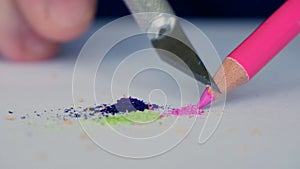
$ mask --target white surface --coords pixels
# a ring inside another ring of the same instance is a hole
[[[7,110],[14,110],[16,118],[25,112],[40,111],[66,107],[72,103],[72,75],[76,57],[86,37],[82,37],[78,40],[64,46],[59,57],[52,60],[39,63],[14,63],[2,60],[0,64],[0,141],[0,169],[26,168],[30,169],[77,168],[105,168],[109,169],[130,168],[252,168],[270,169],[289,168],[293,169],[300,168],[299,158],[300,154],[299,144],[300,140],[299,131],[300,127],[299,100],[300,95],[299,52],[300,38],[298,37],[288,46],[265,68],[250,82],[228,95],[225,111],[220,125],[213,137],[206,143],[201,145],[197,144],[199,133],[205,119],[199,119],[195,127],[189,135],[181,144],[165,154],[150,159],[136,160],[117,157],[102,150],[88,139],[82,138],[83,131],[75,121],[71,126],[66,126],[61,130],[51,129],[43,127],[43,120],[36,119],[36,125],[21,124],[20,120],[10,121],[6,120]],[[225,56],[235,47],[258,25],[258,21],[198,20],[191,20],[206,33],[216,47],[221,56]],[[128,25],[122,25],[124,30],[129,29]],[[94,26],[92,32],[100,26]]]

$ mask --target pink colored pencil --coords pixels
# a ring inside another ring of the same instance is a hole
[[[221,93],[226,93],[238,87],[251,79],[282,49],[300,32],[300,0],[288,0],[276,11],[261,25],[243,42],[231,53],[228,55],[215,75],[214,80],[221,91]],[[201,108],[209,104],[222,94],[215,92],[209,85],[201,96],[198,106]]]

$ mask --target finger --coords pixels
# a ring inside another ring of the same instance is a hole
[[[37,34],[30,28],[20,16],[15,6],[14,1],[10,0],[1,0],[0,3],[0,50],[3,56],[15,60],[20,60],[25,61],[41,59],[49,58],[56,52],[58,47],[57,44],[51,42],[41,37]]]
[[[78,36],[84,32],[90,24],[93,18],[95,12],[96,6],[96,0],[16,0],[22,13],[23,13],[26,19],[35,30],[40,34],[50,40],[59,41],[65,41],[70,40]]]

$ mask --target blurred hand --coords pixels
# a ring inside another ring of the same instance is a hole
[[[49,58],[55,54],[58,48],[58,44],[75,38],[84,32],[88,27],[93,19],[96,7],[96,0],[0,0],[0,55],[13,60],[24,61],[39,60]]]

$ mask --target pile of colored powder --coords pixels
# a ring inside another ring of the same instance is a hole
[[[152,110],[155,109],[159,108],[159,106],[154,104],[147,104],[142,100],[140,100],[136,98],[128,97],[130,98],[122,98],[116,101],[118,102],[109,106],[105,104],[97,107],[100,107],[99,112],[103,114],[101,115],[107,116],[121,113],[128,112],[142,111],[152,109]],[[102,109],[100,108],[102,107]]]
[[[92,120],[99,123],[104,124],[116,125],[117,124],[124,124],[145,123],[155,121],[158,119],[169,116],[189,116],[200,115],[204,112],[202,110],[197,108],[197,105],[189,105],[179,108],[164,108],[158,105],[144,102],[144,101],[137,98],[129,97],[119,98],[116,103],[112,104],[102,104],[88,107],[84,108],[80,107],[77,108],[71,107],[63,109],[56,109],[62,111],[54,113],[52,108],[51,112],[45,111],[41,113],[34,111],[34,116],[37,118],[41,118],[44,116],[51,121],[60,120],[64,122],[73,119]],[[30,119],[35,118],[29,114],[19,116],[21,120]],[[9,120],[14,119],[13,112],[9,111]]]

